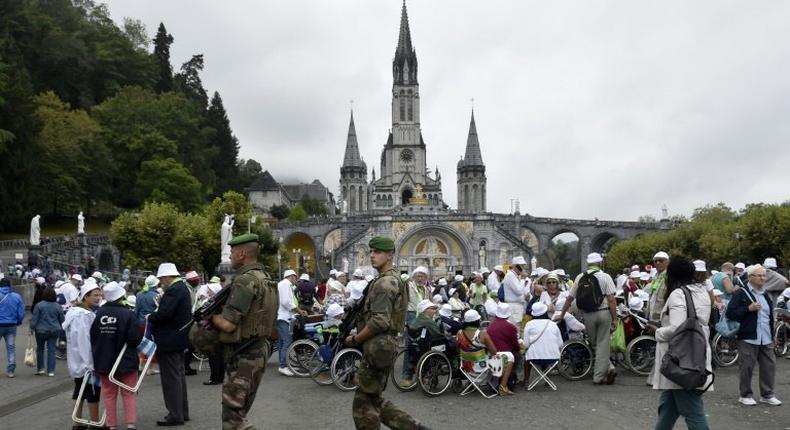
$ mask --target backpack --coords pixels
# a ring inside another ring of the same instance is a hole
[[[577,283],[576,302],[579,309],[586,312],[592,312],[599,309],[603,301],[604,296],[601,290],[599,282],[595,274],[598,270],[594,270],[589,272],[584,273]]]
[[[299,283],[298,287],[299,297],[299,301],[301,305],[312,306],[315,293],[315,287],[308,281],[304,281]]]
[[[505,303],[505,289],[503,284],[500,284],[499,288],[497,291],[497,297],[500,303]]]
[[[708,375],[712,375],[711,382],[701,390],[706,392],[712,384],[715,377],[712,372],[708,371],[706,365],[706,351],[708,347],[708,340],[697,317],[690,291],[686,286],[682,287],[687,307],[687,319],[677,328],[669,342],[668,349],[661,362],[660,371],[663,376],[687,390],[693,390],[705,384]]]

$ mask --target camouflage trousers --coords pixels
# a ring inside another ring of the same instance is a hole
[[[264,340],[260,345],[256,345],[245,349],[242,353],[232,356],[226,355],[226,376],[222,388],[222,430],[233,430],[240,429],[247,430],[255,430],[254,426],[246,421],[246,417],[255,399],[260,382],[265,370],[265,366],[270,354],[270,344]]]
[[[417,429],[417,423],[410,415],[400,409],[390,401],[382,399],[382,394],[386,386],[389,375],[393,370],[392,365],[385,369],[377,369],[370,366],[363,357],[360,367],[356,374],[358,385],[353,401],[353,419],[357,430],[374,430],[381,429],[381,423],[394,430],[410,430]]]

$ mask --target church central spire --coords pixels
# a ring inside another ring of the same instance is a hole
[[[404,1],[402,8],[398,42],[393,63],[393,76],[394,84],[407,85],[417,85],[417,65],[416,52],[412,44],[409,25],[407,9]]]

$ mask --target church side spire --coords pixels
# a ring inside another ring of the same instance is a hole
[[[343,167],[363,167],[366,171],[366,166],[360,155],[359,150],[355,128],[353,113],[351,110],[350,120],[343,164]]]
[[[464,159],[463,160],[463,164],[467,166],[484,166],[479,143],[474,115],[474,111],[472,111],[468,135]]]

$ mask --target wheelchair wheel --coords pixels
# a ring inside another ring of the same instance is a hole
[[[355,377],[360,365],[362,358],[362,354],[358,349],[349,348],[341,351],[334,357],[331,366],[331,376],[334,383],[337,387],[343,391],[352,391],[356,389],[357,385]]]
[[[318,352],[310,359],[307,365],[309,366],[311,379],[319,385],[331,385],[333,381],[331,373],[331,362],[326,363]]]
[[[712,343],[712,352],[713,358],[720,367],[727,367],[732,365],[737,361],[739,354],[737,348],[737,339],[734,337],[724,337],[717,333],[714,337]]]
[[[774,352],[777,357],[781,357],[787,354],[788,350],[790,346],[788,343],[790,339],[788,339],[788,326],[782,322],[778,322],[775,330],[774,343]]]
[[[589,374],[593,365],[593,353],[590,347],[584,341],[573,340],[565,343],[561,350],[560,362],[557,368],[560,374],[568,380],[578,380],[583,378]]]
[[[313,341],[305,339],[294,341],[289,347],[287,353],[287,365],[293,374],[300,377],[305,377],[310,376],[310,364],[318,355],[318,345]]]
[[[56,359],[61,360],[66,360],[67,358],[67,349],[66,342],[65,338],[59,338],[56,344],[55,353],[55,355]]]
[[[628,368],[634,373],[641,376],[648,376],[654,365],[655,359],[656,342],[653,336],[642,335],[632,340],[627,347],[625,357],[625,362]]]
[[[393,384],[399,391],[411,391],[415,389],[418,384],[417,378],[413,375],[410,383],[403,379],[402,372],[403,366],[405,365],[404,361],[406,357],[406,350],[404,349],[397,354],[392,371],[390,375]],[[416,365],[414,370],[413,368],[411,372],[416,373]]]
[[[452,370],[450,361],[445,354],[437,351],[429,351],[420,358],[417,367],[417,379],[421,388],[426,395],[433,396],[438,396],[442,394],[449,388],[452,381]]]

